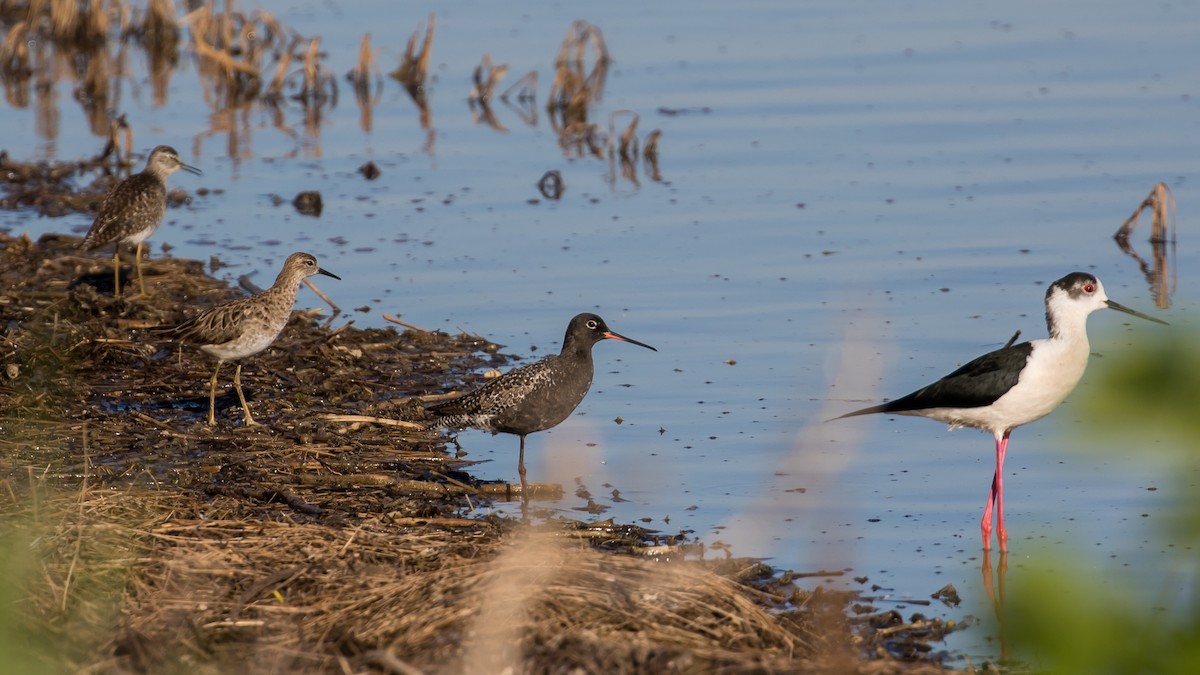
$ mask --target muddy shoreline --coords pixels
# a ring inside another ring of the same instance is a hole
[[[211,359],[194,349],[146,340],[138,329],[180,320],[191,312],[245,293],[209,276],[218,264],[155,255],[144,261],[148,298],[112,297],[111,257],[78,255],[76,236],[50,234],[37,241],[4,235],[0,237],[3,334],[0,426],[3,430],[1,537],[25,543],[20,587],[31,662],[78,671],[241,670],[244,665],[298,672],[497,672],[507,665],[517,672],[909,672],[943,669],[938,642],[951,626],[874,605],[870,596],[823,590],[815,579],[740,558],[710,560],[686,532],[654,532],[629,524],[539,517],[532,527],[488,512],[497,490],[470,475],[471,461],[435,432],[364,421],[420,419],[420,397],[474,384],[481,369],[510,367],[512,360],[479,336],[356,327],[350,317],[299,309],[273,347],[245,362],[242,382],[261,428],[244,428],[230,382],[221,379],[217,427],[205,424]],[[319,308],[320,300],[304,292],[299,306]]]

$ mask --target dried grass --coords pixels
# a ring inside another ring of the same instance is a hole
[[[420,104],[427,98],[426,83],[436,25],[436,14],[430,14],[428,20],[424,38],[419,47],[417,42],[420,34],[420,27],[415,31],[408,40],[400,66],[389,75],[399,81],[406,89],[412,98]]]
[[[1136,260],[1150,287],[1157,307],[1167,309],[1170,305],[1170,298],[1177,288],[1177,274],[1172,263],[1175,255],[1176,204],[1172,193],[1165,183],[1159,182],[1113,236],[1122,251]],[[1151,231],[1152,263],[1146,263],[1129,242],[1129,237],[1138,224],[1141,214],[1148,209],[1151,213]]]
[[[490,54],[485,53],[480,63],[473,72],[473,85],[468,99],[471,103],[488,104],[492,98],[497,87],[507,74],[508,66],[504,64],[497,66],[493,66]]]
[[[154,104],[159,107],[166,104],[170,77],[178,63],[181,38],[178,20],[172,0],[150,0],[137,30],[137,35],[147,52],[151,85]]]
[[[369,134],[373,129],[373,111],[379,100],[379,93],[382,87],[382,81],[379,75],[369,33],[364,35],[360,43],[359,56],[355,66],[346,76],[353,88],[355,99],[360,111],[360,129]]]
[[[420,415],[415,396],[504,359],[479,338],[418,331],[330,329],[298,314],[273,348],[247,361],[247,385],[265,430],[238,426],[229,395],[220,400],[221,425],[206,426],[208,360],[192,351],[162,350],[139,335],[140,327],[178,320],[183,299],[197,309],[237,294],[204,274],[200,262],[158,258],[143,265],[154,294],[134,305],[96,290],[111,278],[106,258],[77,257],[75,237],[0,238],[2,356],[15,369],[1,379],[0,536],[35,543],[17,606],[22,625],[34,636],[25,648],[50,669],[83,672],[234,672],[244,670],[307,673],[370,671],[459,673],[489,671],[506,662],[517,672],[881,672],[876,662],[859,662],[843,609],[848,596],[800,591],[785,581],[758,586],[771,570],[755,561],[685,561],[678,539],[626,526],[550,521],[532,530],[478,511],[487,499],[462,469],[470,465],[428,432],[322,419],[333,413],[392,418]],[[603,552],[598,545],[633,551],[652,541],[678,560],[661,561]],[[282,394],[256,398],[253,389]]]
[[[589,107],[601,101],[610,58],[600,29],[585,21],[575,21],[570,26],[554,61],[555,73],[548,96],[547,111],[554,127],[564,133],[573,127],[587,124]],[[592,57],[590,69],[587,58],[590,47]]]

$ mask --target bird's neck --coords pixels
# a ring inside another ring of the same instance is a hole
[[[1048,342],[1058,345],[1066,349],[1081,349],[1085,351],[1089,349],[1089,341],[1086,329],[1087,316],[1070,314],[1062,317],[1048,317],[1048,327],[1049,337]]]
[[[592,352],[591,345],[579,343],[575,341],[567,341],[563,346],[560,352],[559,357],[564,360],[574,363],[580,363],[591,364],[592,360]]]
[[[293,277],[281,274],[276,280],[272,287],[264,292],[282,299],[288,305],[294,304],[298,291],[299,284],[301,283],[302,279],[298,277]]]

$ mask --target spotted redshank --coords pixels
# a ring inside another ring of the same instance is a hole
[[[210,405],[208,424],[215,425],[215,388],[220,367],[226,361],[241,359],[266,349],[278,336],[288,321],[301,282],[309,277],[319,274],[341,279],[319,266],[315,257],[302,251],[289,256],[271,288],[255,295],[216,306],[177,326],[156,327],[147,329],[151,334],[195,345],[218,359],[210,384]],[[246,426],[258,426],[250,412],[240,384],[241,363],[237,363],[233,382],[241,404]]]
[[[498,433],[516,434],[520,439],[519,470],[523,496],[527,494],[526,471],[524,463],[524,442],[528,434],[554,427],[567,418],[582,401],[589,389],[594,373],[592,349],[596,343],[606,339],[620,340],[656,351],[654,347],[613,332],[597,314],[581,313],[570,320],[560,353],[512,370],[464,396],[429,406],[425,410],[437,418],[436,425],[454,429],[470,427]]]
[[[119,274],[120,243],[136,244],[135,266],[141,294],[146,294],[140,264],[143,241],[157,230],[164,217],[167,197],[166,179],[179,168],[200,175],[200,170],[181,161],[175,148],[160,144],[151,151],[144,170],[120,182],[104,199],[99,212],[81,245],[82,250],[90,251],[114,242],[114,295],[120,295]]]
[[[949,424],[951,429],[969,427],[992,432],[995,438],[996,462],[993,480],[981,524],[981,536],[984,550],[990,549],[993,505],[996,513],[996,530],[1000,551],[1007,551],[1008,536],[1003,520],[1003,467],[1009,436],[1014,429],[1042,418],[1057,408],[1076,387],[1086,368],[1090,350],[1086,327],[1087,317],[1094,311],[1110,308],[1161,324],[1165,322],[1130,309],[1108,299],[1099,280],[1090,273],[1074,272],[1052,283],[1044,296],[1049,337],[1005,347],[976,358],[940,380],[907,395],[886,403],[851,412],[834,419],[876,413],[921,416]]]

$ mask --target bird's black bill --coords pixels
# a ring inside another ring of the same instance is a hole
[[[1168,323],[1160,319],[1141,313],[1110,300],[1105,300],[1105,303],[1108,308],[1123,312],[1146,320],[1164,325],[1169,325]]]
[[[180,162],[179,168],[189,172],[197,175],[201,175],[202,171],[196,167]]]
[[[321,268],[318,268],[318,273],[324,275],[328,276],[341,281],[341,277],[338,276]]]
[[[604,338],[609,339],[614,339],[627,342],[636,345],[649,349],[653,351],[657,351],[657,349],[649,345],[636,340],[632,339],[611,331],[607,331],[603,333]]]

